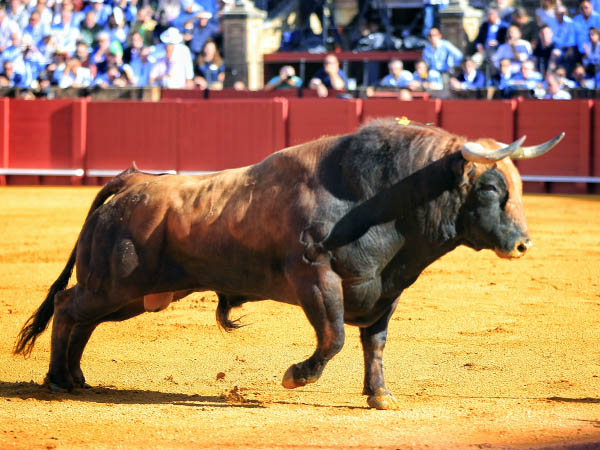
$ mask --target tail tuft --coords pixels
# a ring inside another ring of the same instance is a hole
[[[240,318],[233,320],[229,320],[229,314],[232,308],[238,305],[232,305],[230,302],[228,297],[222,294],[217,294],[219,299],[216,314],[217,323],[220,328],[226,332],[230,332],[243,327],[244,325],[240,323]]]

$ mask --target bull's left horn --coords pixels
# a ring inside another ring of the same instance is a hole
[[[481,144],[474,142],[468,142],[464,144],[461,150],[461,154],[466,160],[474,162],[487,163],[498,161],[506,157],[511,155],[519,149],[527,136],[524,136],[507,146],[494,150],[486,150]]]
[[[552,139],[544,143],[535,146],[525,147],[519,147],[510,155],[512,159],[528,159],[537,157],[543,155],[554,147],[562,140],[566,133],[562,132]]]

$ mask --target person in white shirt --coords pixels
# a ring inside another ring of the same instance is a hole
[[[182,44],[183,38],[180,32],[175,27],[171,27],[161,33],[160,38],[165,46],[165,56],[157,61],[150,73],[149,81],[151,85],[158,85],[163,87],[175,89],[182,88],[192,88],[194,75],[192,58],[188,47]]]
[[[567,100],[571,99],[571,95],[567,91],[562,88],[560,77],[556,73],[549,71],[546,75],[546,85],[547,85],[545,94],[543,98],[546,99],[563,100]]]

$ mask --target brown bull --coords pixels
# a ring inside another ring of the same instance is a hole
[[[521,147],[522,139],[508,146],[489,140],[471,142],[440,129],[417,124],[401,125],[393,120],[376,121],[351,135],[325,138],[277,152],[258,164],[201,177],[144,174],[132,168],[110,181],[96,196],[67,265],[50,290],[45,301],[22,328],[14,352],[28,354],[53,315],[50,367],[46,379],[52,390],[85,386],[79,360],[93,331],[101,322],[124,320],[147,311],[157,311],[192,291],[213,290],[218,294],[217,320],[226,330],[239,327],[228,318],[230,309],[251,300],[272,299],[301,306],[317,334],[317,351],[307,360],[291,366],[284,376],[283,386],[293,388],[317,381],[328,361],[344,346],[344,323],[360,326],[365,363],[364,393],[370,406],[383,409],[396,407],[395,399],[383,383],[382,358],[389,321],[402,291],[413,283],[425,267],[460,244],[478,249],[493,249],[502,257],[521,257],[531,245],[522,209],[520,177],[509,157],[533,157],[550,149],[562,136],[539,147]],[[75,265],[78,284],[65,289]]]

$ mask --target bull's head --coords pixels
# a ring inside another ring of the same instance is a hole
[[[507,258],[519,258],[533,245],[529,237],[522,204],[522,183],[518,172],[511,159],[523,159],[534,158],[547,152],[561,141],[565,134],[561,133],[553,139],[543,144],[529,147],[522,147],[525,136],[509,145],[487,140],[465,143],[460,152],[466,161],[463,174],[471,187],[462,219],[462,224],[468,237],[466,244],[475,249],[493,248],[499,256]]]

